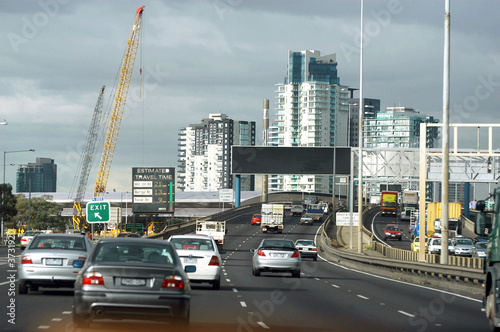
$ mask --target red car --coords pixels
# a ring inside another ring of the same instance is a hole
[[[384,232],[384,240],[391,239],[398,239],[400,242],[402,238],[402,232],[398,225],[392,224],[390,224],[386,226]]]
[[[262,218],[261,214],[254,214],[251,220],[251,224],[253,225],[256,224],[260,225],[261,223],[261,218]]]

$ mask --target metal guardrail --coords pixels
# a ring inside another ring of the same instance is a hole
[[[426,262],[422,262],[418,261],[418,253],[405,250],[392,248],[372,240],[371,233],[363,227],[364,236],[369,235],[373,249],[382,254],[385,257],[378,257],[371,255],[365,255],[351,252],[333,247],[331,244],[331,239],[328,235],[325,230],[334,219],[333,215],[324,223],[321,234],[320,241],[320,248],[326,253],[334,257],[338,260],[341,259],[402,271],[425,277],[437,277],[441,279],[461,281],[478,285],[484,281],[485,275],[483,270],[484,266],[484,260],[475,258],[449,256],[449,265],[442,265],[438,263],[439,256],[435,255],[426,254]],[[371,209],[365,209],[362,214],[368,213]]]

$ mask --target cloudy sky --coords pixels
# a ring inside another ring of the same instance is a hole
[[[286,75],[288,50],[316,49],[325,54],[336,53],[341,84],[359,88],[360,1],[348,0],[289,0],[263,1],[257,0],[151,1],[3,0],[0,4],[0,24],[1,30],[0,121],[4,119],[9,123],[0,127],[0,151],[35,149],[34,153],[7,153],[5,180],[15,185],[16,165],[35,161],[36,157],[53,158],[58,166],[58,191],[70,191],[76,175],[76,170],[100,88],[106,86],[105,108],[110,109],[120,66],[137,8],[144,5],[142,36],[107,187],[108,191],[131,191],[131,168],[141,166],[177,166],[177,135],[179,129],[207,117],[209,113],[225,113],[235,120],[256,121],[259,132],[262,126],[262,101],[266,98],[271,100],[271,118],[274,114],[275,83],[281,83]],[[381,99],[381,107],[406,106],[442,119],[444,24],[444,0],[373,0],[364,2],[364,97]],[[451,0],[451,122],[480,123],[498,122],[500,98],[500,44],[498,39],[500,2],[493,0]],[[98,164],[93,166],[88,191],[92,190]],[[475,131],[460,135],[475,137]],[[143,71],[141,87],[139,77],[140,67]]]

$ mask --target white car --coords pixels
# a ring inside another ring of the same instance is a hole
[[[300,221],[300,225],[305,224],[313,225],[314,221],[313,217],[311,215],[305,214],[301,217]]]
[[[317,260],[318,252],[317,247],[314,241],[313,240],[305,239],[297,239],[295,243],[296,248],[300,251],[301,258],[311,258],[315,261]]]
[[[214,289],[220,289],[221,272],[222,272],[220,253],[224,253],[224,249],[219,252],[216,241],[211,236],[192,234],[186,235],[173,235],[167,240],[172,243],[178,254],[184,267],[187,265],[192,266],[196,266],[196,271],[188,273],[189,280],[193,283],[210,283]]]
[[[31,231],[26,231],[22,237],[20,243],[22,248],[26,248],[34,237],[39,234],[43,234],[43,232],[41,231],[33,231],[29,230]]]
[[[429,255],[430,254],[440,254],[441,252],[441,239],[440,237],[436,237],[430,239],[427,245]],[[453,244],[451,240],[448,240],[448,250],[450,254],[453,254],[454,252],[453,248]]]

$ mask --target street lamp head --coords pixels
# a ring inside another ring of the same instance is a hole
[[[30,149],[29,151],[31,152],[35,152],[35,149]]]
[[[7,121],[4,119],[1,123],[0,121],[0,125],[8,125]]]

